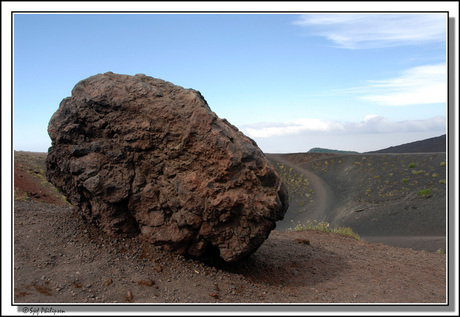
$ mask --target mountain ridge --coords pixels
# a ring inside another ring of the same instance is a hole
[[[418,141],[403,144],[386,148],[380,150],[365,152],[366,153],[423,153],[442,152],[446,152],[446,134],[443,135]]]

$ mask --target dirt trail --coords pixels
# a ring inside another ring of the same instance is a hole
[[[276,225],[281,230],[287,230],[296,226],[289,226],[292,219],[301,224],[314,220],[327,222],[334,227],[349,227],[366,241],[417,250],[433,252],[447,250],[446,237],[442,235],[443,219],[445,211],[439,208],[443,202],[442,188],[438,187],[439,193],[433,198],[420,198],[418,192],[406,193],[406,196],[376,198],[375,201],[362,193],[372,186],[372,181],[380,179],[380,175],[389,175],[384,166],[394,166],[402,171],[409,162],[417,162],[418,167],[433,171],[426,178],[436,179],[442,172],[432,168],[442,166],[439,162],[443,157],[436,157],[436,153],[429,157],[421,154],[407,154],[409,160],[403,162],[404,156],[388,155],[387,159],[383,156],[368,156],[367,161],[361,162],[367,156],[359,155],[337,156],[328,158],[329,164],[322,163],[326,157],[320,157],[296,154],[267,154],[270,159],[308,178],[315,192],[314,203],[309,204],[306,212],[302,213],[298,202],[305,198],[295,192],[290,194],[290,207],[283,221]],[[324,173],[324,178],[309,170],[306,164],[318,162],[319,166]],[[386,178],[381,184],[388,187],[385,191],[394,193],[397,187]],[[355,167],[358,163],[366,166],[368,170],[362,169],[348,175],[347,170]],[[432,186],[433,182],[424,186],[425,179],[418,179],[413,181],[412,186],[420,181],[419,187]],[[432,165],[424,165],[424,160],[429,162],[433,159]],[[342,165],[332,164],[334,160]],[[369,170],[375,170],[373,175]],[[290,182],[290,175],[286,181]],[[398,171],[394,170],[392,174]]]
[[[138,303],[163,305],[177,303],[210,304],[285,303],[286,311],[293,302],[301,305],[295,308],[308,312],[311,304],[394,303],[433,303],[443,309],[447,300],[453,301],[453,295],[446,294],[446,254],[434,252],[424,252],[355,240],[348,236],[312,230],[287,232],[272,231],[269,237],[255,253],[238,263],[207,263],[169,253],[158,249],[136,237],[107,236],[72,213],[69,205],[44,203],[46,196],[40,195],[25,197],[27,181],[37,177],[35,193],[48,193],[39,186],[44,184],[41,179],[43,159],[37,159],[32,153],[16,153],[25,173],[34,175],[15,184],[15,193],[19,197],[14,202],[13,281],[11,302],[17,305],[29,305],[33,303],[83,303],[100,304],[121,303],[120,308],[131,309],[127,305]],[[321,178],[299,167],[303,162],[301,158],[293,163],[282,160],[285,164],[308,177],[315,190],[315,201],[309,207],[318,207],[314,213],[320,216],[334,206],[337,193],[331,190],[333,183],[326,184]],[[309,213],[296,213],[300,217],[310,217]],[[381,313],[383,305],[376,307]]]
[[[267,156],[293,169],[299,173],[303,174],[306,178],[310,180],[312,186],[315,190],[316,199],[312,206],[311,212],[308,213],[305,220],[316,220],[320,221],[328,218],[329,213],[328,212],[334,208],[334,193],[327,183],[318,176],[312,172],[299,166],[291,161],[288,160],[277,154],[267,154]]]

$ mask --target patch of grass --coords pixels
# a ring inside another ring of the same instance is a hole
[[[64,203],[65,204],[71,206],[73,205],[67,200],[67,198],[63,195],[61,195],[61,199]]]
[[[407,166],[410,168],[415,168],[416,167],[415,163],[411,163]]]
[[[14,190],[14,200],[17,200],[24,201],[28,199],[28,196],[26,192],[21,193],[21,191],[20,189],[16,187]]]
[[[354,238],[359,241],[361,241],[361,237],[356,233],[349,227],[337,227],[339,228],[334,228],[332,232],[343,235],[349,236]]]
[[[440,182],[438,183],[442,184],[446,184],[446,180],[444,179],[442,179],[438,181]]]
[[[425,171],[423,170],[415,171],[417,170],[412,170],[412,174],[416,175],[425,173]]]
[[[444,161],[440,163],[441,168],[442,167],[445,167],[446,166],[446,162]]]
[[[408,178],[404,178],[400,181],[402,181],[403,184],[404,182],[404,184],[408,182],[410,180]]]
[[[438,254],[445,254],[445,251],[441,248],[436,251]]]
[[[361,240],[360,236],[356,233],[349,227],[340,227],[331,229],[329,223],[323,221],[319,222],[316,220],[312,221],[308,220],[305,224],[298,224],[294,229],[294,231],[315,230],[319,230],[323,232],[330,232],[343,235],[349,236],[354,238],[359,241]]]
[[[329,223],[323,221],[318,223],[317,219],[312,222],[313,221],[308,220],[305,224],[301,224],[299,223],[294,229],[294,231],[300,231],[312,229],[323,231],[328,231],[329,225]]]
[[[419,190],[418,195],[422,197],[427,197],[431,196],[432,192],[433,191],[429,188],[427,189]]]

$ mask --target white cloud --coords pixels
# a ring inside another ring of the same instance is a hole
[[[377,103],[386,106],[400,106],[420,104],[447,103],[447,90],[446,67],[445,63],[444,64],[429,65],[412,68],[405,71],[398,77],[386,80],[374,81],[370,81],[370,85],[357,90],[357,91],[366,92],[361,99]]]
[[[263,138],[268,137],[300,134],[306,132],[322,132],[335,131],[343,129],[342,125],[340,123],[331,121],[324,121],[312,118],[303,118],[297,120],[280,123],[258,123],[244,126],[243,131],[251,137],[261,137]]]
[[[421,132],[432,131],[445,131],[446,127],[446,119],[443,117],[436,117],[424,120],[410,120],[393,122],[386,118],[375,115],[366,115],[361,122],[348,122],[326,121],[311,118],[307,118],[279,123],[258,123],[242,126],[241,130],[251,138],[265,138],[286,136],[299,135],[307,135],[348,134],[373,134]]]
[[[301,15],[299,19],[294,22],[294,24],[307,28],[311,35],[315,35],[322,36],[330,40],[340,47],[348,49],[360,49],[401,46],[445,41],[447,28],[446,26],[447,18],[446,14],[384,14],[380,13],[378,14],[309,14]]]

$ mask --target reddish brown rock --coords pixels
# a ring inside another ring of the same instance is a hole
[[[287,209],[287,192],[275,170],[255,143],[227,121],[218,118],[198,91],[177,86],[165,81],[142,75],[129,76],[110,73],[94,75],[78,83],[72,91],[72,96],[64,99],[50,121],[48,129],[52,142],[47,159],[47,178],[65,194],[78,213],[107,232],[137,234],[157,245],[186,254],[199,257],[218,256],[227,261],[235,261],[255,251],[275,227],[275,222],[282,219]]]

